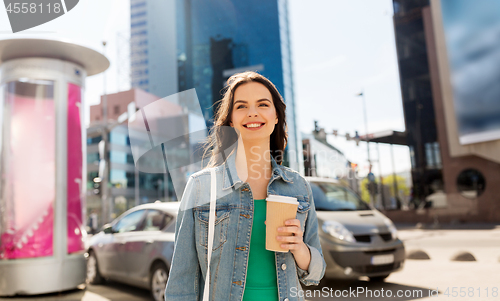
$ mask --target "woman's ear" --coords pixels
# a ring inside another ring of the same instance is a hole
[[[279,123],[278,122],[278,118],[276,118],[275,124]]]

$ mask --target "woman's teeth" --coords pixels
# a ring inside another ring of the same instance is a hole
[[[251,128],[256,128],[262,126],[260,125],[264,125],[260,123],[258,124],[247,124],[246,127]]]

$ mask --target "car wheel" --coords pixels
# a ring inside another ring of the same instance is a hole
[[[385,280],[390,274],[385,275],[379,276],[369,277],[369,278],[371,282],[381,282]]]
[[[87,259],[87,271],[86,282],[90,284],[99,284],[104,282],[104,278],[102,276],[99,271],[97,259],[94,253],[95,252],[90,251],[89,253],[89,257]]]
[[[157,262],[153,267],[151,271],[150,283],[150,287],[152,296],[155,301],[163,301],[164,299],[165,290],[168,278],[168,272],[167,268],[165,264],[161,262]]]

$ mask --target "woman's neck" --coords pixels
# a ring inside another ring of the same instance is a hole
[[[270,149],[270,141],[264,141],[257,143],[251,143],[247,141],[243,142],[240,135],[236,156],[236,167],[239,178],[244,181],[257,181],[260,179],[270,179],[272,173],[272,169]]]

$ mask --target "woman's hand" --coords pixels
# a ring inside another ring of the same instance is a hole
[[[300,221],[297,219],[292,219],[285,221],[285,227],[278,227],[278,232],[285,234],[286,233],[292,233],[292,236],[277,236],[277,241],[283,242],[281,245],[282,248],[290,250],[293,255],[298,266],[302,269],[307,271],[310,263],[311,257],[309,249],[303,240],[303,232],[301,228]]]

